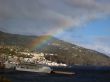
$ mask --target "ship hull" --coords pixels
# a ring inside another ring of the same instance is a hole
[[[38,72],[47,73],[51,73],[52,69],[48,66],[38,65],[20,65],[16,67],[17,72],[18,71],[22,71],[33,72]]]

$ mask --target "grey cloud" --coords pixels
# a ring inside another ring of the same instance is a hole
[[[85,24],[87,24],[85,23],[94,19],[99,18],[106,16],[110,14],[110,3],[106,2],[108,3],[101,2],[98,0],[0,0],[0,27],[7,29],[8,32],[12,32],[25,34],[27,33],[38,34],[42,34],[47,32],[53,29],[57,30],[69,27],[74,27],[79,26]],[[23,30],[22,29],[26,29],[23,33]],[[3,30],[2,28],[1,30]]]

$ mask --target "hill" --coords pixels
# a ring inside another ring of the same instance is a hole
[[[61,63],[59,62],[65,63],[71,65],[75,64],[78,65],[103,65],[110,66],[110,57],[109,57],[102,53],[92,50],[81,47],[74,44],[73,44],[63,41],[51,36],[31,36],[23,35],[13,34],[2,32],[0,30],[0,45],[17,46],[21,48],[27,48],[31,51],[32,51],[42,52],[47,54],[50,53],[55,55],[45,55],[46,59],[57,62]],[[39,43],[40,39],[45,38],[46,38],[50,37],[52,38],[45,42],[43,42],[43,44],[39,47],[35,47],[37,48],[32,49],[28,46],[31,42],[35,40],[35,39],[38,40]]]

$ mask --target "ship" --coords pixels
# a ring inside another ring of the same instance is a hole
[[[20,71],[34,72],[38,72],[47,73],[51,73],[52,71],[52,69],[48,66],[40,64],[20,64],[16,66],[15,69],[15,70]]]
[[[5,68],[7,69],[11,69],[12,72],[14,70],[17,71],[32,72],[41,73],[49,74],[53,74],[66,75],[74,75],[77,73],[71,72],[70,72],[62,70],[57,70],[59,69],[55,70],[54,69],[54,68],[50,67],[52,66],[48,66],[43,64],[37,64],[27,63],[23,63],[15,65],[16,64],[5,63]],[[58,68],[58,67],[57,66],[57,68]]]

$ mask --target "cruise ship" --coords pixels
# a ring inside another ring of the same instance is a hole
[[[34,72],[38,72],[47,73],[51,73],[52,71],[52,69],[48,66],[40,64],[20,64],[18,65],[17,65],[15,69],[19,71],[23,71]]]
[[[41,64],[35,64],[27,63],[17,64],[17,65],[9,63],[5,63],[5,68],[8,69],[20,71],[31,72],[35,72],[39,73],[37,72],[42,73],[51,74],[55,74],[68,75],[74,75],[77,73],[71,72],[70,72],[62,70],[56,70],[53,68],[49,66]],[[57,68],[58,68],[58,67],[57,66]]]

